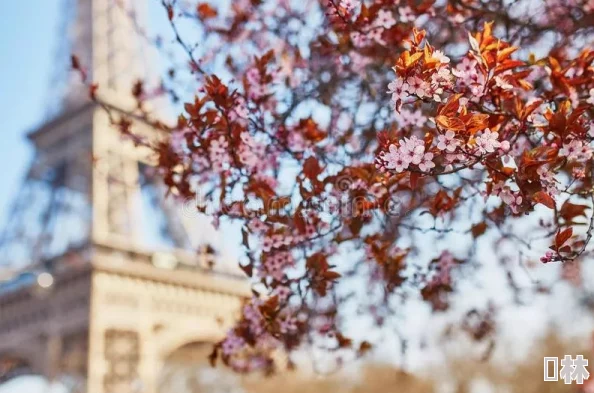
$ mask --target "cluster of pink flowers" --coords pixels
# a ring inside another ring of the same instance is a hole
[[[288,135],[287,140],[287,147],[293,152],[304,152],[307,146],[307,142],[301,134],[297,132],[292,132]]]
[[[266,331],[266,322],[263,316],[260,311],[259,307],[263,304],[263,300],[259,298],[252,298],[250,303],[244,305],[243,310],[243,316],[245,320],[249,323],[249,329],[253,335],[258,336],[263,335]]]
[[[455,259],[452,253],[448,250],[444,250],[437,259],[433,261],[435,264],[430,266],[428,287],[432,287],[447,286],[452,285],[452,281],[451,270],[455,267],[456,263]]]
[[[249,230],[253,233],[260,234],[266,232],[268,229],[268,225],[266,224],[261,220],[257,218],[253,218],[248,222],[248,226]]]
[[[411,7],[409,6],[402,6],[404,7],[399,7],[398,11],[399,13],[399,17],[400,21],[405,23],[408,22],[413,22],[416,20],[417,16],[413,11]]]
[[[372,63],[372,59],[369,57],[363,55],[358,52],[354,51],[349,51],[350,67],[354,72],[359,73],[363,72],[368,65]],[[337,61],[339,67],[343,68],[344,65],[339,61]]]
[[[230,157],[228,153],[228,143],[225,137],[221,136],[216,140],[212,141],[209,147],[209,157],[213,168],[218,172],[224,171],[228,168],[230,161]]]
[[[289,334],[294,332],[297,331],[297,318],[291,315],[286,314],[283,318],[280,319],[279,324],[279,329],[281,334]]]
[[[340,2],[340,6],[345,9],[348,13],[353,13],[360,4],[360,0],[341,0]]]
[[[407,82],[402,78],[397,78],[388,84],[388,91],[391,95],[391,100],[394,107],[397,111],[399,111],[403,102],[409,95],[409,86]]]
[[[540,261],[543,263],[548,263],[553,261],[555,256],[553,252],[551,250],[547,250],[549,251],[546,251],[545,255],[540,258]]]
[[[290,287],[284,286],[280,285],[282,286],[278,286],[272,291],[271,296],[276,296],[281,304],[286,303],[289,299],[293,292],[292,291]]]
[[[409,94],[418,96],[419,98],[430,97],[431,95],[430,88],[430,84],[418,76],[412,76],[407,78],[406,84],[404,84],[405,88],[407,86],[406,90]]]
[[[236,330],[231,330],[221,344],[221,349],[224,357],[228,358],[228,364],[237,371],[242,372],[247,372],[259,369],[265,366],[268,361],[268,353],[278,347],[279,343],[266,329],[266,322],[258,308],[263,302],[259,299],[252,299],[251,303],[244,305],[243,312],[244,325],[249,331],[255,342],[253,345],[249,345],[242,337],[237,334]]]
[[[384,45],[386,44],[382,37],[385,29],[389,29],[395,25],[396,21],[391,11],[387,10],[380,10],[377,15],[376,19],[362,32],[356,31],[350,34],[354,46],[359,48],[367,46],[375,42],[376,43]]]
[[[521,206],[523,199],[520,193],[516,191],[512,191],[510,187],[501,182],[494,184],[493,189],[493,194],[500,197],[501,200],[507,205],[508,205],[515,214],[519,214],[519,207]]]
[[[444,88],[448,88],[452,86],[453,82],[452,74],[448,66],[450,59],[440,51],[437,50],[433,52],[432,57],[437,60],[439,64],[431,76],[431,82],[429,82],[419,75],[414,75],[410,76],[405,79],[399,76],[388,84],[388,93],[391,94],[391,101],[396,111],[399,112],[403,103],[411,96],[415,96],[420,99],[429,98],[437,102],[442,102],[441,94],[444,92]]]
[[[241,324],[243,329],[247,330],[253,341],[249,343],[233,329],[229,331],[221,344],[222,355],[227,358],[230,366],[237,371],[246,372],[261,369],[271,362],[270,355],[282,345],[283,336],[295,333],[298,329],[298,320],[295,313],[295,309],[291,307],[284,307],[277,319],[278,329],[265,318],[259,308],[264,305],[264,300],[253,297],[250,302],[243,307]]]
[[[582,167],[573,167],[572,170],[572,176],[576,179],[581,179],[585,178],[586,174],[585,169]]]
[[[442,95],[445,87],[450,88],[453,84],[453,77],[451,71],[448,67],[440,67],[437,72],[432,74],[431,79],[431,86],[433,90],[433,100],[437,102],[442,102],[441,93]],[[435,51],[433,57],[436,57],[436,53],[441,64],[448,64],[450,60],[447,56],[443,55],[443,53],[439,51]]]
[[[432,152],[425,152],[424,142],[415,136],[399,140],[399,147],[393,144],[389,146],[389,151],[380,153],[380,158],[383,162],[383,166],[387,169],[402,172],[407,169],[412,164],[417,165],[420,170],[425,172],[435,167],[433,160],[434,156]]]
[[[295,259],[290,251],[280,251],[272,253],[266,256],[263,262],[260,266],[260,273],[262,277],[270,276],[279,281],[283,279],[286,269],[293,267],[295,263]]]
[[[457,78],[456,82],[460,88],[468,88],[473,100],[477,100],[485,94],[485,85],[486,81],[483,73],[478,70],[476,60],[465,57],[452,72]]]
[[[260,72],[257,68],[250,68],[246,73],[246,78],[249,84],[247,92],[249,98],[253,100],[257,100],[266,96],[271,93],[267,84],[262,82]]]
[[[510,146],[508,141],[503,141],[501,143],[498,139],[500,133],[494,132],[487,128],[477,137],[475,139],[476,147],[478,151],[482,154],[491,153],[495,152],[495,150],[500,148],[505,151],[509,150]]]
[[[542,2],[544,9],[540,10],[535,16],[536,23],[544,26],[553,25],[561,32],[571,30],[574,25],[573,17],[571,17],[572,9],[576,7],[582,8],[587,12],[588,1],[570,0],[549,0]]]
[[[541,166],[537,169],[537,173],[539,176],[541,184],[547,194],[551,195],[551,196],[560,194],[560,191],[557,186],[558,182],[555,178],[554,173],[546,166]]]
[[[428,119],[423,115],[421,110],[417,110],[413,112],[406,109],[402,109],[396,116],[396,119],[401,127],[413,126],[416,127],[423,127]]]
[[[245,126],[248,123],[244,120],[248,119],[249,114],[249,110],[246,103],[244,99],[241,96],[236,100],[234,108],[230,111],[229,116],[229,120],[237,122]]]
[[[225,340],[222,343],[222,351],[224,355],[229,356],[233,355],[237,353],[242,350],[246,345],[245,340],[240,336],[238,336],[234,330],[231,330],[226,336]]]
[[[264,237],[262,243],[262,251],[267,252],[274,248],[280,248],[284,246],[290,246],[293,242],[293,237],[288,234],[275,234],[273,235]]]
[[[585,145],[583,141],[579,140],[572,140],[571,142],[565,143],[559,151],[559,155],[563,157],[567,157],[568,160],[573,161],[581,162],[585,162],[591,159],[593,154],[592,148],[588,145]]]
[[[318,232],[315,225],[311,224],[305,225],[305,233],[300,232],[296,229],[291,233],[275,234],[263,237],[262,242],[262,250],[265,252],[269,252],[274,249],[280,249],[280,248],[302,243],[314,237]],[[255,219],[250,222],[250,227],[253,228],[253,232],[259,233],[263,230],[262,224],[257,224],[257,220]],[[318,226],[320,230],[326,227],[326,223],[320,223]]]
[[[451,153],[455,152],[458,147],[462,143],[457,139],[455,138],[456,134],[453,131],[449,130],[443,135],[438,135],[438,142],[437,147],[438,149],[446,152]]]
[[[244,165],[250,170],[255,170],[262,166],[264,162],[262,159],[264,157],[266,148],[264,144],[256,142],[252,136],[246,132],[242,132],[241,137],[242,143],[239,148],[238,154],[240,162]]]
[[[396,24],[396,21],[391,11],[383,9],[378,12],[378,13],[373,25],[376,26],[386,29],[390,29],[392,27]]]
[[[358,31],[352,31],[350,34],[351,40],[356,48],[362,48],[370,45],[374,43],[385,45],[386,43],[382,37],[385,31],[395,26],[398,21],[405,23],[414,22],[418,16],[410,7],[399,7],[399,15],[395,16],[392,10],[386,9],[379,9],[373,20],[369,20],[365,26],[359,27]],[[347,19],[354,22],[358,16],[358,12],[360,8],[360,1],[350,0],[343,0],[339,3],[341,8],[339,11],[341,18]]]

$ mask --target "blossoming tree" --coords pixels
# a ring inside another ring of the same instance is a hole
[[[254,284],[254,298],[244,306],[240,321],[216,347],[213,356],[239,371],[273,368],[273,353],[309,346],[332,352],[349,348],[358,355],[367,352],[376,343],[365,337],[352,337],[343,330],[352,319],[369,320],[378,328],[399,322],[394,316],[403,302],[423,301],[436,313],[450,310],[455,289],[486,261],[476,247],[482,241],[493,251],[487,257],[502,269],[512,292],[546,293],[547,283],[531,282],[521,288],[516,279],[538,257],[546,269],[561,265],[563,277],[580,287],[580,273],[593,232],[594,51],[592,46],[593,0],[546,1],[408,0],[241,0],[226,4],[162,0],[176,45],[185,54],[184,65],[173,67],[157,91],[176,99],[182,96],[178,75],[187,72],[199,86],[174,125],[166,126],[144,111],[145,120],[171,135],[167,142],[156,145],[134,138],[157,153],[158,168],[172,196],[182,199],[201,197],[196,209],[209,212],[215,225],[221,220],[233,221],[243,234],[241,267]],[[467,312],[462,324],[478,341],[493,334],[497,298],[489,308]],[[118,112],[113,118],[125,134],[134,137],[134,119]],[[140,81],[132,90],[140,108],[148,97],[148,87]],[[181,23],[197,28],[197,36],[182,33]],[[100,101],[101,86],[91,86],[92,97]],[[168,44],[158,37],[154,40],[162,50]]]

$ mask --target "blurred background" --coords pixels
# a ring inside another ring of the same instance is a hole
[[[225,333],[242,298],[250,294],[233,268],[240,239],[236,228],[222,226],[220,233],[211,230],[207,221],[195,215],[190,225],[180,224],[183,230],[174,230],[175,223],[148,222],[174,233],[160,244],[161,230],[139,235],[154,247],[125,246],[108,236],[90,246],[71,243],[60,249],[53,240],[42,239],[49,253],[33,260],[33,270],[25,263],[0,265],[0,393],[17,392],[271,392],[275,391],[356,392],[581,392],[588,388],[543,381],[543,356],[591,355],[591,316],[582,314],[572,301],[571,288],[562,287],[553,301],[505,311],[498,341],[479,348],[455,333],[442,330],[440,347],[424,348],[416,334],[426,322],[425,316],[413,314],[407,329],[417,344],[403,357],[400,345],[387,345],[366,361],[345,364],[338,370],[322,373],[315,371],[310,354],[301,354],[298,370],[284,370],[278,377],[242,376],[208,365],[209,344]],[[70,81],[69,65],[72,1],[50,0],[4,1],[0,15],[0,123],[2,139],[0,146],[0,223],[7,223],[17,208],[23,182],[32,177],[29,167],[43,161],[36,149],[54,148],[51,135],[29,141],[25,135],[41,128],[47,136],[53,130],[80,127],[50,123],[74,108],[63,105]],[[152,0],[146,8],[146,29],[149,35],[163,35],[165,41],[173,39],[160,2]],[[97,132],[104,126],[83,108],[81,117],[97,123],[84,124],[84,132]],[[167,64],[161,63],[157,54],[147,54],[155,74],[166,72]],[[197,261],[178,250],[198,245],[202,250]],[[193,230],[196,240],[184,244],[175,233]],[[55,268],[63,263],[65,254],[76,273]],[[139,265],[137,277],[126,268],[128,262]],[[171,104],[162,114],[171,117],[179,109]],[[99,262],[89,271],[84,264],[95,257]],[[61,235],[67,230],[58,224],[51,233]],[[73,142],[64,154],[85,145]],[[208,265],[215,258],[219,267],[212,273]],[[106,189],[118,184],[107,176]],[[174,243],[175,252],[167,252],[166,242]],[[137,324],[143,326],[141,333],[133,333]],[[56,213],[50,204],[43,212]],[[69,320],[72,309],[81,311]],[[91,167],[87,176],[98,176]],[[144,173],[135,166],[138,179]],[[126,163],[133,154],[125,151]],[[67,182],[62,187],[76,189]],[[148,374],[152,383],[143,382]],[[154,273],[158,268],[168,273]],[[97,323],[97,332],[90,327]]]

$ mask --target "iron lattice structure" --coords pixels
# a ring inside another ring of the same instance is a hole
[[[77,79],[67,79],[59,108],[53,118],[27,136],[35,148],[34,160],[12,208],[10,218],[0,239],[0,265],[5,273],[0,278],[0,382],[25,372],[34,372],[53,378],[66,374],[72,377],[79,392],[98,393],[139,391],[153,393],[157,391],[159,369],[174,349],[192,342],[208,342],[219,338],[230,325],[244,297],[250,294],[249,288],[235,267],[214,262],[214,255],[207,246],[198,254],[192,235],[196,229],[195,217],[184,217],[173,201],[166,198],[158,179],[148,175],[151,161],[147,152],[122,139],[119,131],[111,126],[108,113],[87,98],[88,92]],[[71,33],[70,47],[88,69],[89,77],[101,86],[102,99],[122,111],[133,112],[136,104],[128,98],[131,85],[146,72],[142,45],[134,26],[143,13],[139,0],[71,0],[65,4],[75,3],[68,29]],[[168,248],[148,247],[143,229],[148,225],[141,207],[147,194],[163,218],[161,224]],[[136,131],[153,140],[164,137],[146,125],[136,124]]]

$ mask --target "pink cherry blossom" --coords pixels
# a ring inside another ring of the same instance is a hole
[[[422,158],[420,163],[418,165],[420,170],[426,172],[435,167],[435,165],[433,161],[432,162],[434,154],[430,152],[424,154]]]
[[[268,228],[266,224],[262,221],[260,219],[254,218],[253,219],[249,221],[248,226],[249,230],[254,233],[263,233]]]
[[[220,172],[220,171],[225,170],[227,166],[231,160],[229,155],[227,151],[228,143],[224,137],[220,136],[217,140],[212,141],[209,147],[209,157],[213,168]]]
[[[466,76],[475,74],[477,71],[476,72],[476,67],[477,63],[476,60],[472,60],[467,57],[465,57],[456,67],[452,72],[455,76],[460,77],[462,78]]]
[[[438,135],[438,143],[437,148],[441,150],[445,150],[450,153],[453,153],[460,144],[460,141],[455,138],[455,134],[453,131],[449,130],[443,135]]]
[[[554,255],[552,251],[550,250],[548,250],[543,257],[539,258],[542,263],[548,263],[554,260]]]
[[[369,44],[371,40],[367,34],[365,34],[358,32],[352,32],[350,35],[354,45],[357,47],[363,47],[368,45]]]
[[[222,343],[222,347],[221,347],[223,354],[227,356],[231,356],[241,351],[245,347],[246,343],[244,339],[236,334],[232,329],[227,335],[225,339]]]
[[[273,241],[271,237],[267,236],[265,236],[262,241],[262,250],[265,252],[267,252],[271,250],[273,245]]]
[[[376,27],[367,32],[367,39],[370,41],[374,41],[378,43],[379,44],[384,45],[387,43],[383,40],[382,35],[385,29],[382,27]]]
[[[380,26],[386,29],[389,29],[396,24],[396,21],[393,16],[392,12],[383,9],[378,12],[375,22],[375,26]]]
[[[290,267],[294,266],[294,259],[292,255],[289,251],[280,251],[267,255],[264,263],[260,267],[260,276],[263,277],[270,276],[277,280],[282,280],[285,274],[285,270]]]
[[[573,167],[572,170],[572,176],[577,179],[581,179],[585,178],[586,174],[585,169],[582,167]]]
[[[481,135],[476,138],[476,145],[478,149],[481,154],[489,153],[493,153],[495,150],[501,146],[501,144],[498,140],[499,135],[497,132],[493,132],[486,128]]]
[[[409,86],[409,93],[417,95],[420,98],[431,95],[428,92],[430,87],[428,82],[425,81],[418,76],[408,77],[407,82]]]
[[[360,1],[356,0],[341,0],[340,2],[340,6],[344,8],[347,12],[353,12],[360,3]]]
[[[414,112],[407,110],[402,110],[396,117],[398,122],[402,127],[413,126],[419,127],[423,127],[428,118],[423,115],[421,109]]]
[[[423,127],[425,123],[428,119],[423,115],[421,110],[415,110],[417,111],[411,113],[409,121],[411,125],[419,127]]]
[[[584,145],[582,141],[578,140],[573,140],[569,143],[565,143],[559,152],[560,156],[569,158],[568,160],[580,161],[580,162],[589,160],[593,154],[592,149],[589,145]]]
[[[413,11],[410,6],[403,6],[405,7],[401,7],[398,9],[400,16],[400,21],[403,22],[410,22],[415,21],[416,17],[415,13]]]
[[[408,93],[409,85],[402,78],[398,78],[389,83],[388,88],[388,93],[392,94],[391,99],[394,106],[395,106],[409,95]]]
[[[444,64],[448,64],[450,62],[450,58],[446,56],[443,52],[439,50],[435,50],[432,55],[433,58],[437,59],[440,63]]]
[[[297,321],[295,317],[289,316],[281,320],[279,324],[279,329],[282,334],[287,334],[293,332],[297,330]]]
[[[271,295],[273,296],[277,296],[279,300],[279,302],[283,303],[287,301],[290,297],[292,293],[292,291],[290,287],[284,286],[278,286],[272,291]]]
[[[423,157],[423,153],[425,152],[424,142],[413,135],[409,138],[405,138],[402,140],[400,140],[400,147],[399,152],[401,157],[406,161],[413,164],[418,165],[421,161]]]
[[[411,162],[404,159],[404,158],[400,153],[396,145],[393,144],[389,146],[389,152],[383,154],[381,158],[385,163],[385,167],[388,169],[393,169],[400,173],[407,169],[410,163]]]
[[[558,181],[556,180],[554,175],[552,171],[546,166],[540,166],[537,170],[537,174],[539,175],[541,184],[547,193],[551,195],[558,195],[560,192],[557,186]]]
[[[513,192],[508,186],[504,186],[499,195],[499,196],[503,202],[509,206],[514,213],[519,213],[519,208],[523,200],[522,196],[517,192]]]

